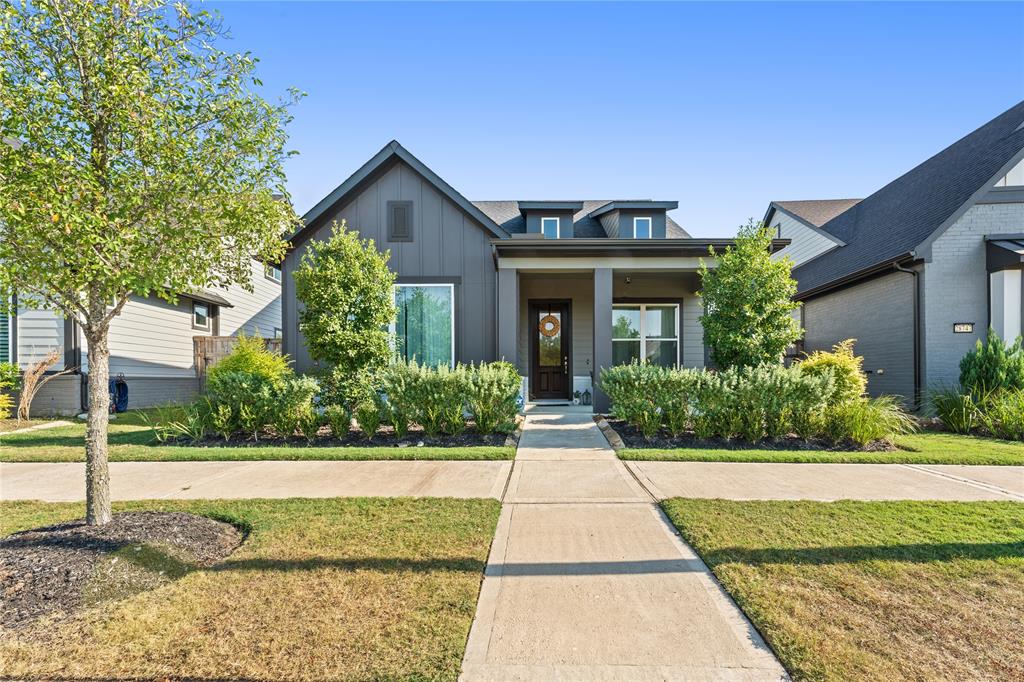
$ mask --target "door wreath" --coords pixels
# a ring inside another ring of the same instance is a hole
[[[538,328],[540,333],[544,336],[550,338],[555,336],[559,333],[560,327],[560,320],[556,316],[549,314],[540,319]]]

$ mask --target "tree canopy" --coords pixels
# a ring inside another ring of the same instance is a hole
[[[713,360],[721,367],[746,366],[780,362],[786,349],[798,339],[802,332],[792,313],[801,305],[791,300],[798,287],[791,275],[792,262],[789,258],[771,259],[771,232],[765,225],[751,221],[740,229],[734,246],[728,246],[721,254],[709,249],[711,256],[717,260],[712,269],[702,260],[700,268],[704,312],[700,320],[703,326],[705,342],[710,348]]]

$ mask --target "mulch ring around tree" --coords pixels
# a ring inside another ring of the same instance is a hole
[[[894,444],[886,440],[873,441],[864,447],[852,441],[846,441],[838,444],[826,439],[804,439],[794,435],[790,435],[780,438],[766,439],[753,443],[740,438],[730,439],[719,438],[701,439],[690,433],[673,436],[663,429],[651,439],[647,439],[633,426],[622,420],[611,417],[605,417],[608,424],[622,439],[624,447],[642,449],[674,449],[678,448],[701,449],[764,450],[792,450],[799,451],[806,450],[846,452],[878,452],[893,451],[898,449]]]
[[[127,512],[114,515],[110,523],[102,526],[90,526],[79,520],[16,533],[0,539],[0,628],[20,629],[46,616],[68,616],[83,608],[156,588],[200,568],[205,568],[221,562],[241,544],[245,535],[233,525],[202,516],[179,512]]]

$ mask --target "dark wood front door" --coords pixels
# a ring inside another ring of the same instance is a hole
[[[530,301],[528,327],[530,336],[531,374],[529,384],[531,399],[570,399],[572,395],[571,354],[571,301]]]

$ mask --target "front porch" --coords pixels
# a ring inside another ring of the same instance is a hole
[[[702,312],[696,258],[674,258],[670,264],[665,258],[558,258],[558,264],[547,258],[517,258],[498,254],[498,357],[516,365],[524,379],[524,397],[528,404],[572,403],[575,397],[583,405],[589,396],[594,412],[608,411],[608,399],[596,384],[602,368],[640,358],[671,366],[704,367],[705,351],[699,318]]]

